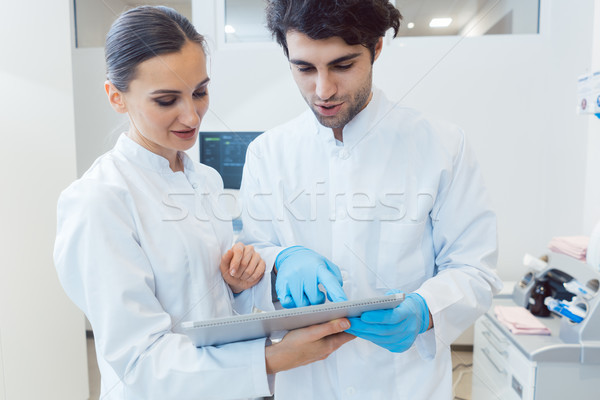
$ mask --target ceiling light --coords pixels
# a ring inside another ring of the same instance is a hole
[[[413,29],[415,25],[413,22],[409,22],[407,25],[408,30],[409,29]]]
[[[231,25],[225,25],[224,29],[225,33],[231,34],[235,33],[235,28]]]
[[[452,21],[452,18],[433,18],[430,22],[429,26],[433,28],[444,27],[446,27],[450,25]]]

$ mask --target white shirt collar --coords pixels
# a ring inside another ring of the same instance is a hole
[[[152,152],[131,139],[125,132],[119,137],[115,146],[115,150],[131,161],[145,168],[150,169],[162,174],[170,174],[174,173],[169,166],[169,161],[162,156]],[[192,172],[195,170],[193,162],[186,153],[181,151],[177,153],[181,157],[186,175],[188,171]]]
[[[381,120],[394,105],[390,102],[382,91],[373,87],[371,99],[365,108],[358,113],[343,129],[343,142],[345,147],[352,147],[360,142],[362,138],[370,132]],[[335,144],[332,128],[325,127],[318,122],[311,109],[312,117],[317,127],[318,134]]]

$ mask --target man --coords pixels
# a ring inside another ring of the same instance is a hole
[[[406,300],[395,309],[369,312],[351,320],[349,332],[361,338],[347,344],[327,359],[277,375],[275,390],[276,399],[450,399],[452,386],[450,344],[490,307],[492,295],[502,284],[490,269],[496,262],[496,225],[475,159],[466,144],[464,132],[452,125],[427,119],[417,111],[390,102],[381,91],[372,88],[372,67],[382,51],[382,36],[392,27],[396,35],[402,15],[386,0],[271,0],[267,7],[267,24],[288,58],[292,74],[309,108],[299,117],[260,136],[249,146],[242,185],[244,241],[255,245],[268,265],[274,265],[277,296],[285,308],[322,303],[326,296],[332,301],[373,297],[393,291],[406,292]]]

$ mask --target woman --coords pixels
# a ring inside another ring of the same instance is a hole
[[[107,80],[105,87],[110,104],[118,113],[128,113],[130,130],[121,136],[113,149],[99,158],[85,174],[62,193],[58,205],[58,228],[55,249],[55,261],[60,280],[67,294],[86,314],[93,328],[99,367],[102,378],[101,399],[195,399],[256,397],[270,394],[267,375],[322,359],[354,336],[341,332],[350,326],[345,319],[290,332],[281,342],[268,346],[265,339],[214,347],[196,348],[180,329],[180,322],[233,315],[234,293],[244,292],[235,298],[236,310],[246,312],[260,300],[271,299],[268,279],[260,281],[265,269],[264,263],[251,247],[237,244],[232,248],[232,227],[215,200],[223,185],[216,171],[192,161],[183,153],[195,143],[202,118],[208,107],[208,81],[203,38],[184,17],[166,7],[140,7],[123,13],[112,26],[106,41]]]

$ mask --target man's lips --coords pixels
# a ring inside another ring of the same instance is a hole
[[[191,138],[195,135],[196,131],[196,129],[192,129],[188,130],[172,130],[171,132],[178,137],[183,139],[187,139]]]
[[[337,114],[341,108],[342,104],[344,103],[340,103],[336,104],[315,104],[315,106],[320,115],[327,116],[332,116]]]

